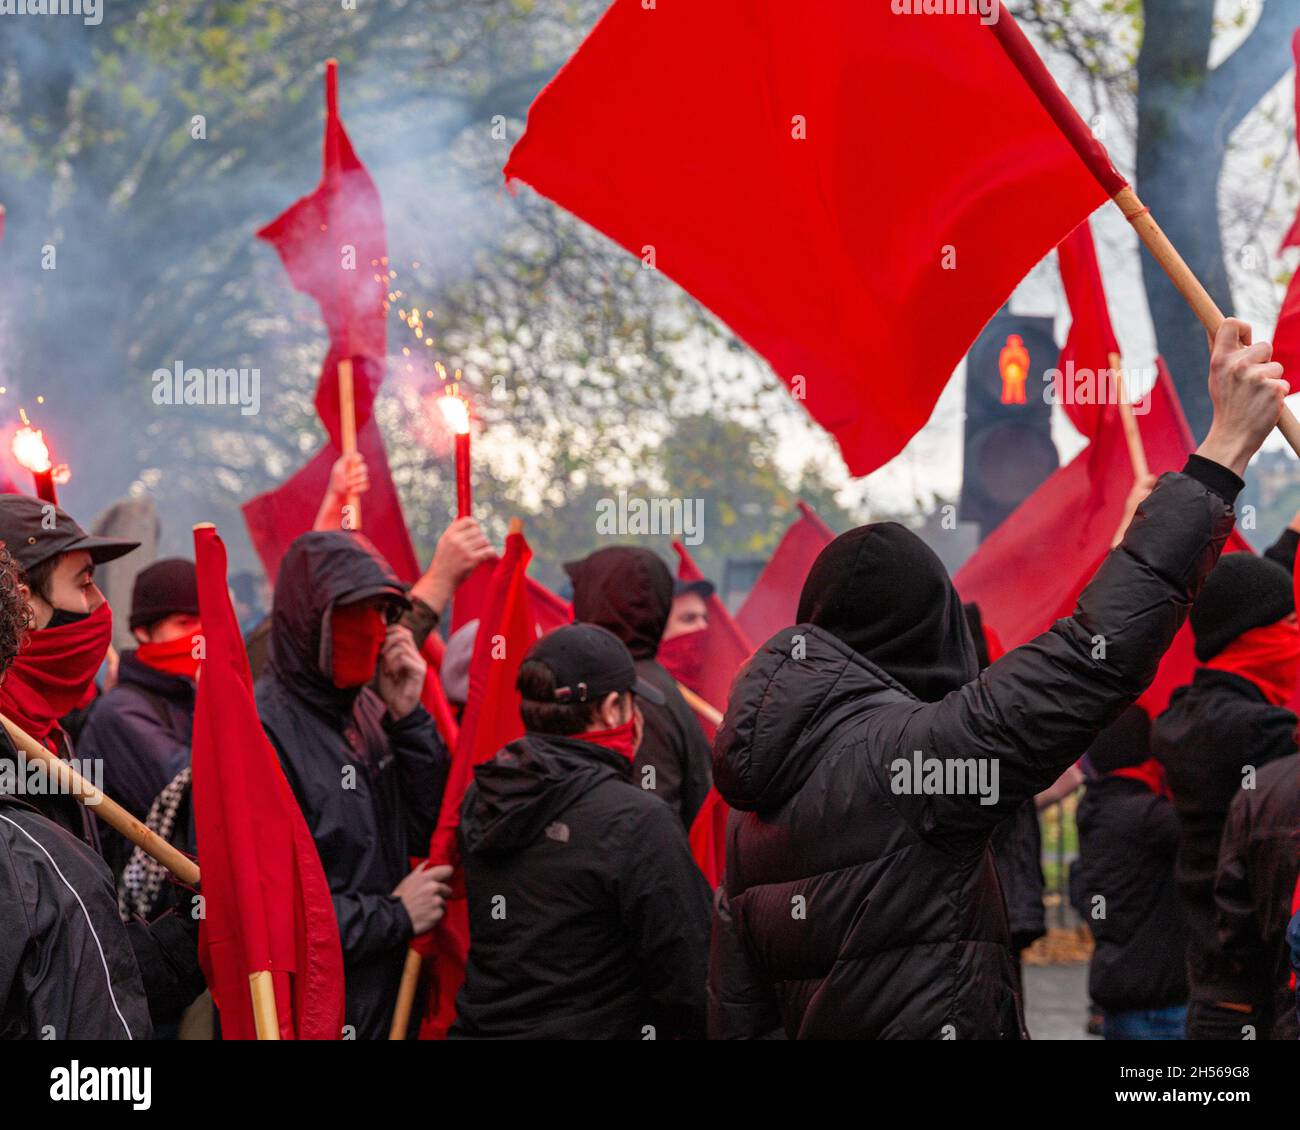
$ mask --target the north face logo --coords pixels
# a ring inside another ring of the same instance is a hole
[[[567,843],[570,838],[570,830],[568,825],[562,822],[556,821],[547,826],[544,831],[546,837],[561,843]]]

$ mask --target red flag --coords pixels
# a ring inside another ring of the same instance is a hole
[[[1108,552],[1133,484],[1133,472],[1117,412],[1106,419],[1092,445],[1055,473],[996,528],[953,579],[963,600],[978,603],[984,622],[995,630],[1007,649],[1020,646],[1072,612],[1080,594]],[[1181,470],[1195,445],[1163,360],[1157,360],[1158,382],[1138,406],[1136,418],[1152,473]],[[1153,685],[1140,702],[1154,716],[1163,710],[1173,689],[1190,681],[1195,666],[1189,628],[1185,625],[1169,650]],[[1234,529],[1226,550],[1250,548]]]
[[[788,529],[771,558],[735,615],[735,622],[745,639],[765,642],[782,629],[793,625],[796,621],[798,603],[804,582],[816,557],[834,538],[833,532],[805,502],[798,501],[800,516]]]
[[[1292,277],[1283,303],[1273,337],[1273,360],[1282,364],[1293,391],[1300,390],[1300,269]],[[1300,215],[1296,221],[1300,225]]]
[[[225,547],[213,527],[194,530],[198,591],[205,651],[197,684],[192,755],[194,819],[206,914],[200,924],[199,957],[221,1017],[223,1039],[255,1039],[249,975],[261,971],[272,972],[281,1038],[288,1039],[341,1039],[344,1016],[344,975],[336,915],[316,847],[257,714],[247,656],[228,594]]]
[[[639,0],[615,0],[577,52],[531,105],[526,130],[503,170],[594,226],[689,291],[765,358],[817,421],[832,433],[852,474],[864,475],[893,458],[928,419],[940,393],[971,343],[1028,270],[1124,183],[1005,9],[990,27],[974,12],[937,18],[895,14],[884,0],[733,0],[645,5]]]
[[[515,684],[522,658],[538,636],[528,600],[526,571],[532,554],[522,533],[511,533],[493,572],[491,586],[483,608],[470,667],[468,697],[443,799],[439,820],[431,841],[429,859],[433,864],[450,863],[459,866],[457,839],[461,807],[476,765],[488,761],[504,746],[524,734]],[[448,901],[445,915],[432,934],[432,983],[429,1003],[421,1029],[421,1038],[442,1039],[455,1018],[455,997],[463,981],[469,941],[468,915],[459,872],[454,886],[460,896]]]
[[[1058,363],[1062,376],[1057,389],[1063,409],[1075,428],[1088,440],[1095,439],[1105,419],[1117,411],[1114,399],[1099,383],[1100,375],[1112,369],[1111,358],[1121,352],[1112,326],[1089,221],[1085,221],[1058,246],[1058,255],[1061,278],[1072,316],[1072,324]],[[1091,374],[1092,379],[1069,383],[1071,371],[1079,378]]]
[[[256,234],[276,248],[295,288],[315,298],[329,332],[330,345],[319,380],[314,404],[328,437],[322,449],[283,485],[247,502],[243,508],[250,535],[269,577],[275,578],[281,556],[295,537],[311,528],[327,486],[330,469],[342,452],[337,370],[340,360],[352,359],[358,449],[367,461],[371,486],[361,505],[368,535],[402,580],[413,582],[420,573],[389,467],[383,440],[371,410],[386,368],[386,301],[389,269],[382,205],[376,185],[355,153],[338,114],[336,64],[331,60],[326,67],[326,113],[322,180],[314,192],[302,198]]]
[[[440,674],[441,663],[445,652],[445,644],[436,631],[427,637],[421,649],[428,666],[420,700],[434,720],[439,733],[448,749],[454,750],[458,742],[459,727],[450,704],[446,697]]]
[[[1296,86],[1295,95],[1296,121],[1300,126],[1300,29],[1294,33],[1292,44],[1294,57],[1296,62]],[[1281,245],[1282,249],[1295,246],[1300,246],[1300,214],[1284,237]],[[1300,132],[1298,132],[1296,141],[1300,142]]]
[[[453,632],[468,623],[479,618],[492,586],[495,572],[499,559],[494,557],[482,563],[457,589],[453,600],[451,626]],[[529,577],[526,582],[530,616],[539,636],[574,621],[572,606],[550,590]]]

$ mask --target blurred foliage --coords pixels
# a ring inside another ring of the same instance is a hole
[[[0,199],[9,206],[0,275],[6,294],[24,297],[0,310],[0,381],[6,414],[44,394],[43,423],[75,473],[64,497],[84,518],[130,489],[155,493],[164,517],[164,551],[187,552],[192,521],[216,520],[240,565],[251,563],[237,505],[282,480],[318,446],[321,436],[311,403],[325,344],[315,305],[292,291],[276,257],[252,232],[317,183],[320,164],[323,59],[339,58],[341,108],[354,144],[382,189],[397,288],[422,309],[433,347],[417,346],[395,316],[390,329],[390,377],[377,408],[417,549],[426,556],[454,508],[446,437],[426,419],[434,358],[461,370],[479,422],[476,501],[498,537],[512,514],[524,515],[539,557],[552,561],[593,539],[593,501],[621,488],[682,497],[716,477],[708,497],[723,547],[766,552],[799,488],[772,467],[773,421],[799,412],[725,328],[656,273],[531,192],[502,193],[500,170],[529,104],[604,8],[603,0],[401,0],[349,10],[298,0],[270,5],[249,0],[114,0],[95,29],[70,19],[8,21],[0,46]],[[151,373],[178,360],[197,366],[258,366],[263,378],[261,412],[153,406]],[[723,450],[674,442],[702,407],[750,420],[730,428]],[[802,487],[829,506],[827,477],[810,466]],[[41,247],[57,248],[58,270],[40,270]]]

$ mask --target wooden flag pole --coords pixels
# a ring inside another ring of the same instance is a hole
[[[340,414],[340,429],[343,454],[348,457],[357,451],[353,363],[350,357],[339,361],[337,370]],[[361,512],[359,496],[349,493],[346,500],[347,514],[351,522],[345,522],[344,529],[361,530]]]
[[[1123,375],[1123,362],[1119,353],[1111,353],[1110,358],[1110,365],[1115,374],[1117,399],[1121,420],[1136,481],[1142,481],[1150,474],[1149,467],[1140,433],[1126,387]]]
[[[686,703],[697,713],[715,726],[720,726],[725,716],[718,709],[680,682],[676,682],[677,687]]]
[[[183,883],[194,887],[200,880],[200,872],[197,864],[134,817],[90,782],[70,765],[51,752],[6,717],[0,714],[0,723],[26,760],[40,762],[62,790],[73,795],[107,824],[163,865]]]
[[[1125,187],[1111,198],[1116,204],[1211,336],[1216,336],[1225,316],[1131,187]],[[1300,422],[1284,404],[1276,425],[1293,450],[1300,457]]]
[[[405,1040],[418,984],[418,980],[423,958],[419,951],[410,947],[406,955],[395,1009],[389,1035],[389,1040]]]
[[[280,1033],[277,1008],[271,971],[263,970],[249,974],[250,988],[255,1025],[258,1040],[280,1040]]]

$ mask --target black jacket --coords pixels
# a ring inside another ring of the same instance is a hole
[[[103,760],[104,791],[138,819],[144,821],[157,794],[190,762],[195,692],[193,680],[156,670],[139,661],[134,650],[121,654],[117,684],[93,704],[77,745],[79,758]],[[120,875],[130,855],[130,844],[111,829],[101,828],[102,847],[115,875]]]
[[[1015,812],[994,829],[990,844],[1007,911],[1012,953],[1017,956],[1035,941],[1046,935],[1046,918],[1044,902],[1044,881],[1041,859],[1041,833],[1035,800],[1031,798],[1018,807]]]
[[[1024,1031],[1007,921],[988,845],[991,829],[1019,805],[1052,783],[1148,684],[1232,527],[1232,507],[1200,481],[1223,483],[1224,469],[1195,463],[1186,474],[1166,475],[1141,507],[1121,546],[1108,556],[1069,617],[936,703],[921,702],[880,669],[823,630],[804,624],[778,634],[760,650],[738,679],[714,751],[714,783],[734,811],[729,825],[726,894],[732,932],[716,930],[710,972],[710,1032],[729,1037],[761,1036],[780,1024],[791,1037],[927,1038],[1020,1038]],[[997,802],[955,788],[903,790],[913,754],[997,776]]]
[[[463,805],[460,839],[469,905],[471,945],[452,1036],[485,1038],[642,1039],[704,1036],[709,890],[691,856],[684,831],[671,811],[631,781],[628,762],[618,754],[587,742],[530,733],[478,768]]]
[[[644,701],[638,702],[644,719],[644,732],[634,765],[636,781],[644,788],[650,779],[644,770],[653,767],[653,793],[675,810],[688,831],[711,788],[710,745],[692,709],[687,705],[673,677],[654,658],[673,606],[673,581],[667,567],[652,551],[621,545],[598,551],[582,561],[564,566],[574,584],[574,618],[607,628],[627,646],[639,675],[662,692],[667,702],[661,706]]]
[[[1151,737],[1152,754],[1163,764],[1179,822],[1179,842],[1176,873],[1188,933],[1187,962],[1191,998],[1207,1002],[1233,999],[1227,994],[1233,979],[1222,972],[1214,919],[1214,882],[1223,830],[1231,804],[1243,786],[1243,767],[1260,767],[1296,752],[1296,715],[1286,708],[1271,706],[1253,682],[1229,672],[1200,668],[1189,685],[1174,692],[1168,708],[1153,723]]]
[[[5,927],[0,931],[0,1040],[28,1039],[89,1040],[149,1039],[153,1031],[141,976],[127,931],[118,915],[112,877],[105,862],[83,842],[17,798],[0,794],[0,913]]]
[[[1259,771],[1255,789],[1242,789],[1233,801],[1223,834],[1214,891],[1216,932],[1230,991],[1226,999],[1253,1004],[1258,1037],[1293,1041],[1300,1038],[1285,934],[1291,917],[1291,901],[1300,867],[1300,754],[1272,762]]]
[[[1137,780],[1111,775],[1090,782],[1078,807],[1079,859],[1085,885],[1089,925],[1096,945],[1089,969],[1089,999],[1109,1011],[1130,1011],[1171,1007],[1186,1003],[1185,930],[1173,871],[1178,839],[1178,820],[1170,802]]]
[[[426,855],[445,784],[449,758],[431,718],[421,705],[399,722],[389,718],[385,704],[372,689],[339,690],[326,673],[330,670],[329,621],[334,603],[366,595],[402,595],[402,585],[366,539],[339,531],[305,534],[292,544],[281,565],[274,601],[270,665],[255,684],[258,711],[316,843],[338,917],[346,980],[346,1022],[360,1039],[386,1039],[412,929],[409,915],[392,891],[410,870],[410,857]]]

